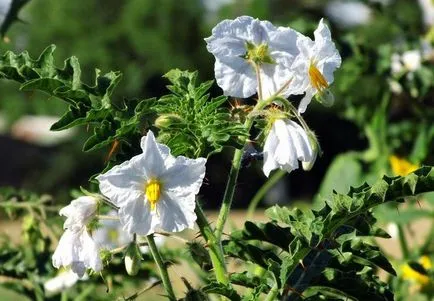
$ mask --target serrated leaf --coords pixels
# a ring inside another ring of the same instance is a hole
[[[228,298],[232,301],[241,301],[241,297],[238,294],[231,286],[216,282],[212,282],[201,288],[201,290],[206,293],[214,294],[218,294],[224,296]]]

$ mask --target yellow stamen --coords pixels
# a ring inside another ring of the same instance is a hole
[[[148,201],[150,202],[151,210],[154,211],[156,210],[156,205],[158,202],[160,198],[161,192],[161,184],[158,180],[154,179],[149,179],[145,185],[145,193]]]
[[[405,176],[418,169],[420,167],[419,166],[408,161],[404,159],[394,155],[391,155],[389,159],[392,170],[395,175],[400,176]]]
[[[329,87],[327,81],[315,65],[314,63],[311,63],[308,72],[311,84],[317,91],[322,92]]]

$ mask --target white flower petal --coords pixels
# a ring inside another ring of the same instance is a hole
[[[160,215],[160,223],[159,228],[165,231],[170,232],[179,232],[187,228],[194,228],[194,224],[196,220],[196,214],[194,213],[195,205],[195,195],[187,193],[188,194],[179,194],[171,192],[164,195],[163,199],[158,202],[157,207],[158,214]]]
[[[79,231],[65,230],[53,255],[52,260],[53,266],[57,268],[70,266],[72,271],[77,274],[80,278],[83,277],[87,268],[93,269],[96,272],[102,270],[103,266],[99,254],[99,248],[87,231],[85,227]]]
[[[282,120],[276,120],[273,125],[274,130],[279,142],[276,150],[274,156],[277,162],[283,169],[291,171],[298,168],[298,162],[296,154],[296,150],[292,136],[292,131],[291,133],[292,128],[286,123]]]
[[[309,74],[309,67],[313,64],[324,77],[329,86],[334,80],[333,72],[341,66],[341,58],[331,38],[331,34],[329,29],[322,19],[314,33],[315,41],[313,41],[308,37],[302,36],[300,35],[297,41],[297,45],[300,50],[300,54],[296,57],[292,66],[294,70],[295,74],[294,86],[297,86],[293,90],[293,94],[299,94],[306,93],[298,109],[299,113],[304,113],[313,96],[318,92],[312,83]]]
[[[216,59],[215,66],[215,76],[217,84],[221,87],[224,92],[224,95],[236,97],[246,98],[256,93],[257,85],[255,72],[253,66],[249,64],[243,59],[235,56],[232,60],[227,59],[224,64],[220,59]]]
[[[168,147],[156,142],[153,134],[150,130],[147,136],[143,138],[141,144],[143,153],[103,174],[97,177],[100,182],[100,190],[115,204],[120,207],[118,213],[123,230],[130,234],[136,233],[142,235],[148,235],[154,232],[160,224],[160,217],[167,217],[173,214],[177,216],[183,216],[187,222],[170,221],[176,225],[171,225],[168,220],[164,220],[163,225],[168,232],[172,229],[178,231],[183,227],[191,227],[196,218],[194,214],[195,202],[195,196],[199,191],[205,172],[206,159],[202,158],[196,159],[189,159],[181,156],[176,158],[171,155]],[[157,205],[155,211],[151,207],[151,203],[147,198],[146,186],[150,179],[159,186],[160,192],[153,201]],[[165,198],[176,197],[171,199],[183,202],[178,206],[164,205]],[[173,209],[177,212],[172,213],[167,211]]]
[[[87,196],[83,196],[74,200],[67,206],[62,208],[59,212],[60,215],[68,217],[64,223],[64,229],[68,228],[71,229],[79,229],[86,225],[93,217],[96,212],[97,206],[97,200],[95,197]]]
[[[165,161],[170,155],[170,149],[166,146],[162,144],[156,142],[153,132],[149,131],[147,135],[143,137],[141,141],[141,145],[143,152],[141,156],[144,161],[145,168],[143,169],[146,173],[147,178],[159,177],[165,169]]]
[[[206,158],[191,159],[181,156],[179,156],[171,167],[163,174],[161,178],[163,182],[165,192],[166,191],[176,191],[181,192],[185,194],[191,194],[195,195],[198,193],[203,181],[205,174],[206,167],[205,166],[206,162]]]
[[[78,275],[71,271],[72,270],[67,270],[69,271],[62,272],[56,276],[48,280],[44,283],[44,290],[46,294],[51,295],[62,292],[63,291],[73,286],[79,279]]]
[[[301,126],[294,122],[290,120],[287,123],[287,127],[293,130],[289,130],[291,136],[291,140],[293,141],[296,151],[297,158],[299,161],[310,162],[313,158],[313,151],[311,146],[306,132]]]
[[[119,212],[120,220],[123,226],[123,230],[129,233],[136,233],[140,235],[148,235],[154,232],[159,222],[158,218],[154,212],[151,212],[150,206],[148,202],[145,203],[145,198],[132,201],[120,208]]]
[[[306,132],[300,125],[290,120],[283,120],[279,119],[274,122],[265,142],[264,149],[264,162],[263,169],[264,173],[268,178],[270,171],[279,168],[288,172],[298,168],[299,166],[299,161],[310,162],[314,162],[316,154],[313,151]]]
[[[302,99],[299,104],[298,111],[299,114],[301,114],[305,112],[307,108],[316,92],[316,90],[311,87],[310,87],[306,90],[305,94],[306,93]]]
[[[251,17],[245,16],[232,20],[225,20],[216,25],[212,32],[212,36],[205,39],[208,51],[214,55],[216,59],[215,68],[215,75],[217,83],[223,90],[225,95],[244,98],[249,97],[255,93],[258,88],[258,84],[255,71],[252,62],[243,57],[247,52],[247,45],[251,44],[257,47],[261,45],[266,45],[268,50],[268,54],[274,63],[262,63],[260,67],[263,79],[263,97],[266,98],[276,93],[292,76],[291,64],[299,51],[296,44],[298,34],[294,30],[283,27],[276,27],[268,21],[260,21]],[[292,93],[288,88],[281,93],[286,96]]]
[[[273,129],[272,129],[268,135],[265,142],[263,150],[264,154],[264,158],[263,171],[266,177],[268,177],[271,171],[275,169],[279,168],[279,164],[277,162],[274,157],[274,152],[277,148],[279,141]]]

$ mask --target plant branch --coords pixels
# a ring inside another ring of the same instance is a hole
[[[217,281],[224,284],[228,284],[229,282],[227,275],[223,252],[221,245],[217,239],[207,220],[199,203],[196,200],[196,211],[197,219],[196,223],[198,224],[200,231],[205,240],[208,247],[211,260],[213,266]]]
[[[168,298],[172,301],[176,301],[177,300],[174,293],[168,273],[166,265],[163,260],[156,245],[153,235],[153,234],[147,236],[148,245],[155,262],[158,266],[162,281],[167,294],[168,294]]]

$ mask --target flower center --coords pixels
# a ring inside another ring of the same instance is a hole
[[[275,63],[269,53],[268,45],[263,43],[257,46],[252,43],[248,42],[246,42],[246,49],[247,51],[243,58],[252,62],[258,64],[266,63],[273,64]]]
[[[327,81],[315,65],[315,64],[311,62],[308,72],[311,84],[317,91],[322,92],[327,89],[329,85],[328,85]]]
[[[112,229],[108,231],[108,238],[111,243],[116,243],[118,241],[119,235],[118,231],[116,229]]]
[[[150,203],[151,209],[153,211],[155,211],[156,207],[156,205],[158,202],[160,198],[161,192],[161,183],[156,179],[149,179],[145,185],[145,193],[147,198]]]

